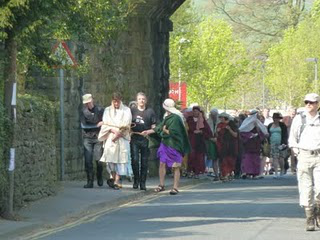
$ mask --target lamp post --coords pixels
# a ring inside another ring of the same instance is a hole
[[[314,79],[315,91],[319,90],[318,89],[318,75],[317,77],[318,73],[318,58],[306,58],[306,61],[309,62],[314,62],[315,64],[314,71],[315,71],[314,75]]]
[[[181,64],[182,57],[181,50],[182,44],[191,42],[189,40],[182,37],[179,41],[178,56],[179,60],[178,77],[178,89],[179,93],[178,97],[179,103],[181,100],[181,77],[182,73]]]
[[[265,106],[265,62],[263,62],[262,67],[262,82],[263,98],[263,102],[262,105],[264,110]]]
[[[268,58],[268,56],[266,55],[259,55],[261,56],[257,56],[257,60],[258,59],[262,61],[261,69],[262,67],[262,99],[263,97],[262,102],[262,106],[264,110],[265,106],[265,64]]]

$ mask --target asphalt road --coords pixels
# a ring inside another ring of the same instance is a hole
[[[320,240],[320,229],[314,232],[306,232],[304,213],[298,204],[298,191],[295,176],[287,176],[283,179],[274,179],[269,176],[261,180],[237,180],[226,183],[214,183],[210,181],[181,189],[179,194],[175,196],[169,196],[168,191],[158,194],[147,196],[139,201],[128,204],[112,211],[102,212],[91,219],[87,219],[58,229],[52,229],[41,235],[36,239],[72,239],[82,240],[122,239],[212,239],[217,240],[221,239],[258,240],[262,239],[283,240]]]

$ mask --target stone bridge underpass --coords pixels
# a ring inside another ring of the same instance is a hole
[[[64,70],[64,159],[63,166],[60,156],[60,137],[59,112],[53,113],[47,111],[43,114],[37,113],[31,103],[23,99],[18,102],[18,116],[20,120],[16,130],[19,134],[16,145],[16,162],[14,196],[15,207],[20,207],[27,201],[32,201],[55,193],[61,177],[66,180],[78,179],[84,176],[84,168],[83,151],[79,112],[82,107],[81,96],[85,93],[92,93],[97,103],[104,107],[109,106],[111,102],[110,94],[114,91],[120,91],[124,96],[124,102],[127,104],[134,99],[137,92],[142,91],[147,94],[149,104],[160,117],[163,113],[161,106],[163,100],[168,97],[169,83],[169,34],[173,29],[173,24],[170,20],[170,16],[182,5],[185,0],[146,0],[137,6],[135,14],[130,16],[128,29],[120,34],[116,40],[110,41],[105,46],[94,46],[82,43],[68,42],[71,51],[78,61],[88,56],[90,60],[88,66],[89,72],[85,77],[81,77],[73,70]],[[46,96],[50,102],[59,103],[59,73],[49,76],[35,71],[33,78],[36,79],[25,88],[37,95]],[[157,163],[154,150],[149,161],[149,175],[157,175]],[[65,175],[61,176],[62,167]]]

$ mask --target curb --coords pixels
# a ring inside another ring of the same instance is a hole
[[[147,191],[142,191],[140,190],[128,196],[123,196],[115,198],[112,202],[108,201],[90,205],[85,209],[73,214],[64,216],[57,220],[57,223],[53,224],[38,223],[34,223],[29,226],[25,226],[2,235],[0,233],[0,239],[13,239],[22,240],[36,239],[50,235],[50,233],[61,231],[68,228],[78,225],[85,221],[89,221],[103,214],[118,210],[122,207],[131,203],[137,202],[144,198],[150,197],[150,200],[153,200],[152,196],[157,197],[163,196],[168,193],[168,189],[174,184],[170,183],[167,187],[167,191],[159,193],[155,193],[153,189],[147,189]],[[180,188],[186,187],[192,185],[196,186],[202,183],[209,182],[207,178],[205,179],[196,179],[198,180],[190,179],[180,183]]]

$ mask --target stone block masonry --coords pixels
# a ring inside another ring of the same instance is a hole
[[[56,148],[56,144],[57,125],[56,121],[57,117],[56,107],[49,101],[43,98],[35,97],[28,95],[19,95],[17,105],[17,124],[15,129],[16,139],[15,143],[16,153],[16,159],[14,195],[14,204],[15,208],[23,206],[25,202],[32,201],[51,195],[55,193],[58,179],[58,153]]]

